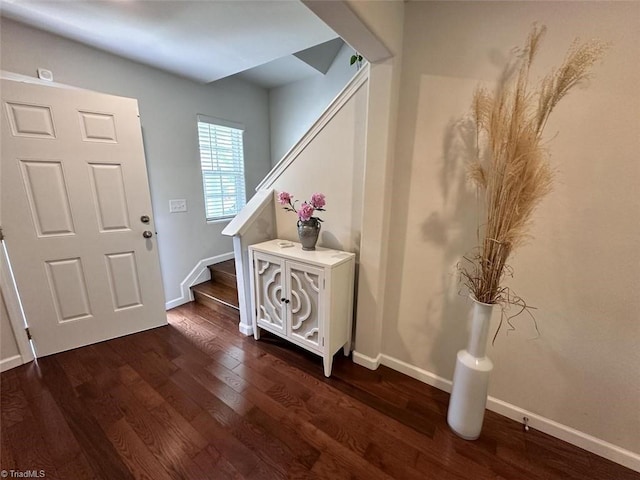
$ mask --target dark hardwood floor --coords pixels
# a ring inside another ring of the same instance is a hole
[[[82,480],[169,479],[379,479],[536,480],[540,479],[611,480],[640,479],[639,474],[536,431],[524,432],[521,425],[488,411],[482,436],[475,442],[464,441],[451,433],[446,424],[447,394],[384,367],[374,372],[359,367],[338,353],[330,380],[323,376],[322,360],[265,334],[259,343],[238,333],[236,322],[193,303],[170,311],[168,326],[48,357],[1,374],[1,470],[44,470],[46,479]]]

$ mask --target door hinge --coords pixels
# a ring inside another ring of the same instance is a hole
[[[2,227],[0,227],[0,241],[3,241],[4,239],[4,237]]]
[[[30,332],[30,330],[27,326],[25,329],[25,330],[28,340],[32,340],[33,337],[32,336]]]
[[[326,287],[326,280],[327,279],[323,278],[323,289],[327,288]]]
[[[322,345],[324,348],[324,336],[322,339]]]

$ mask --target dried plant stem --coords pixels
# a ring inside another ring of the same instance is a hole
[[[493,94],[482,88],[477,89],[471,106],[476,128],[477,156],[469,165],[469,176],[477,187],[486,215],[486,222],[479,227],[479,245],[476,253],[460,268],[463,280],[478,301],[489,304],[509,302],[509,292],[501,284],[507,268],[507,260],[515,248],[522,244],[526,238],[533,212],[541,200],[551,190],[552,172],[542,144],[542,134],[552,112],[560,100],[574,87],[588,78],[591,67],[601,58],[606,46],[594,41],[582,44],[574,42],[560,68],[553,70],[541,80],[534,92],[529,92],[529,74],[546,28],[534,26],[524,47],[514,63],[507,65],[500,80],[497,91]]]

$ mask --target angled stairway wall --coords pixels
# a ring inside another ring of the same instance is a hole
[[[257,187],[257,192],[240,214],[223,230],[223,235],[234,237],[234,252],[238,274],[238,284],[241,314],[240,331],[246,334],[252,334],[247,245],[272,238],[281,238],[297,241],[296,224],[297,218],[294,213],[284,211],[275,201],[277,194],[282,191],[287,191],[300,201],[308,200],[313,193],[323,192],[327,199],[326,212],[321,212],[320,216],[324,221],[318,244],[320,246],[359,253],[362,207],[362,193],[364,173],[369,69],[366,65],[360,70],[331,103],[305,135],[280,161]]]

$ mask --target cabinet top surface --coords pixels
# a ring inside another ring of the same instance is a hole
[[[355,258],[355,254],[347,252],[320,247],[316,247],[316,250],[310,251],[303,251],[300,243],[277,239],[249,246],[250,250],[277,255],[289,259],[302,261],[319,265],[333,267],[351,260]]]

